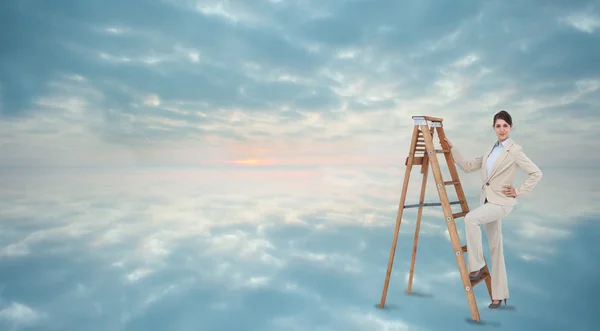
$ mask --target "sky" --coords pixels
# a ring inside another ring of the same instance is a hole
[[[490,128],[492,115],[503,108],[515,116],[515,136],[538,162],[547,166],[598,161],[597,154],[586,153],[595,142],[592,127],[598,119],[600,76],[597,60],[600,56],[598,6],[592,1],[456,1],[449,5],[439,1],[200,1],[167,0],[82,2],[63,0],[50,3],[26,0],[2,2],[2,61],[0,65],[1,154],[4,165],[221,165],[242,162],[279,165],[348,164],[396,164],[404,159],[414,114],[443,117],[448,136],[463,148],[484,148],[494,136]],[[554,149],[569,149],[569,153],[554,153]]]
[[[520,330],[592,330],[599,319],[592,312],[600,288],[597,239],[600,229],[597,205],[599,180],[596,126],[600,121],[600,6],[594,1],[350,1],[202,1],[176,0],[88,1],[60,0],[49,2],[24,0],[0,2],[0,324],[2,330],[199,330],[395,330],[469,329],[469,312],[440,208],[426,208],[421,230],[413,296],[405,296],[416,209],[405,212],[386,309],[378,309],[413,125],[411,115],[443,117],[445,133],[467,158],[478,156],[493,144],[492,116],[503,108],[513,116],[512,137],[545,174],[532,193],[522,199],[503,225],[511,298],[506,309],[491,312],[485,287],[475,289],[484,328]],[[459,173],[472,210],[478,204],[479,175]],[[408,203],[417,203],[420,175],[417,167],[411,180]],[[427,199],[438,199],[431,179]],[[463,222],[457,221],[460,238],[464,238]],[[521,172],[516,187],[527,177]]]

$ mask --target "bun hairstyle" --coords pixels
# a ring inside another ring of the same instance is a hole
[[[493,120],[493,125],[495,125],[496,121],[499,119],[501,119],[505,121],[512,127],[513,123],[512,122],[512,118],[510,114],[504,110],[501,110],[501,111],[495,114]]]

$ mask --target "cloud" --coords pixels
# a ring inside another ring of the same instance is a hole
[[[575,12],[561,18],[559,21],[569,25],[573,28],[583,32],[590,33],[594,33],[596,29],[600,28],[600,17],[595,13],[587,13],[583,12]]]
[[[45,314],[34,309],[26,305],[17,302],[13,302],[0,309],[0,319],[3,323],[0,324],[9,324],[12,328],[26,326],[30,326],[42,320],[45,316]]]

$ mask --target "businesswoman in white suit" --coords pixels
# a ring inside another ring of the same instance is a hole
[[[492,301],[488,308],[498,308],[504,299],[505,303],[509,296],[509,292],[503,250],[503,243],[501,227],[501,219],[510,214],[517,203],[517,199],[526,195],[535,187],[542,177],[542,173],[536,164],[529,159],[524,152],[522,147],[514,142],[509,136],[512,125],[512,119],[509,113],[503,110],[494,115],[493,126],[498,139],[494,145],[483,155],[471,160],[464,160],[457,148],[446,138],[456,164],[466,173],[482,169],[482,183],[480,195],[480,206],[468,213],[465,217],[465,229],[466,235],[469,276],[472,281],[478,280],[485,265],[482,247],[482,234],[480,226],[484,226],[489,242],[491,255]],[[517,167],[523,169],[529,176],[519,188],[513,188],[513,183]]]

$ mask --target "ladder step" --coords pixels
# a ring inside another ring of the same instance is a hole
[[[491,277],[489,270],[489,269],[486,265],[486,267],[482,272],[481,276],[478,280],[474,281],[471,282],[471,287],[473,287],[490,277]],[[465,245],[461,247],[463,253],[466,253],[467,251],[467,245]]]
[[[405,205],[404,208],[404,209],[408,208],[421,207],[438,206],[442,206],[442,204],[440,203],[424,203],[420,204]],[[449,202],[450,205],[460,204],[464,203],[461,201],[452,201],[454,202]]]
[[[456,213],[452,215],[454,219],[466,216],[468,212],[458,212],[460,213]]]
[[[444,181],[443,184],[446,185],[456,185],[460,184],[460,181]]]
[[[423,165],[423,163],[424,157],[420,156],[418,157],[414,157],[413,160],[413,165]],[[408,156],[405,161],[405,166],[408,165],[408,158],[409,160]]]
[[[450,153],[450,150],[448,150],[436,149],[436,151],[435,149],[436,153]]]

